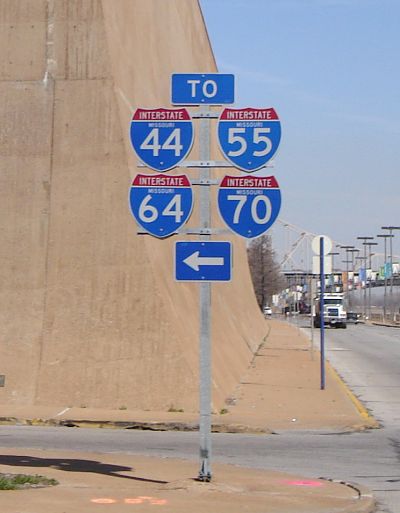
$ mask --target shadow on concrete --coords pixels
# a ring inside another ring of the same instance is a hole
[[[101,474],[121,478],[144,482],[160,484],[167,484],[167,481],[149,479],[140,477],[130,476],[119,474],[119,472],[130,471],[135,470],[131,467],[103,463],[98,461],[78,459],[68,459],[44,458],[34,457],[27,455],[0,455],[0,465],[32,467],[46,467],[64,471],[75,472],[85,472]]]

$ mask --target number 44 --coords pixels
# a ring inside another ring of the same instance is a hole
[[[159,139],[159,128],[153,128],[144,140],[140,146],[140,149],[145,150],[151,150],[154,156],[159,156],[159,150],[170,150],[174,151],[174,155],[178,157],[180,156],[184,145],[181,144],[180,137],[181,132],[179,128],[175,128],[167,138],[161,146]]]

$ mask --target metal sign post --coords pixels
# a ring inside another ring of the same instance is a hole
[[[324,314],[324,301],[325,287],[324,264],[325,257],[324,248],[324,238],[322,235],[320,238],[320,249],[319,247],[320,255],[320,351],[321,365],[320,363],[321,371],[321,390],[325,390],[325,337]]]
[[[314,277],[312,274],[310,281],[310,293],[311,313],[310,320],[311,334],[311,358],[313,361],[314,357],[314,327],[315,305],[315,286]]]
[[[200,289],[200,316],[199,359],[200,387],[199,387],[200,421],[199,425],[200,437],[200,461],[199,480],[206,481],[211,481],[211,452],[212,448],[211,441],[211,332],[211,282],[199,283]],[[206,117],[200,119],[199,144],[199,157],[201,161],[208,161],[210,158],[210,120]],[[200,196],[200,228],[209,229],[211,224],[210,203],[210,191],[209,186],[200,186],[199,196]],[[210,170],[202,168],[200,171],[200,180],[207,182],[210,178]],[[211,109],[207,106],[203,106],[200,110],[201,113],[206,113]],[[200,240],[210,240],[210,235],[200,235]]]
[[[211,355],[211,282],[216,281],[230,281],[232,272],[232,244],[226,241],[210,241],[211,235],[225,232],[219,228],[211,228],[211,203],[210,186],[219,184],[218,180],[210,179],[210,167],[235,167],[250,173],[265,166],[275,153],[279,145],[281,132],[280,121],[274,109],[261,109],[225,110],[221,117],[210,111],[210,106],[234,103],[234,76],[215,73],[193,74],[172,74],[171,91],[172,104],[178,105],[201,106],[193,117],[199,119],[199,161],[185,161],[192,146],[194,134],[191,116],[185,108],[175,109],[136,109],[131,122],[130,136],[133,148],[143,165],[162,173],[177,167],[196,168],[200,169],[198,180],[189,180],[186,175],[152,175],[138,174],[132,184],[130,192],[130,205],[132,214],[139,226],[147,233],[159,238],[165,238],[176,233],[196,234],[200,236],[200,241],[180,242],[175,243],[175,280],[180,281],[199,281],[199,351],[200,467],[198,480],[211,481],[211,406],[212,402]],[[248,239],[264,234],[277,218],[281,202],[279,186],[274,176],[247,178],[245,184],[240,178],[227,176],[219,195],[219,208],[221,216],[232,231]],[[210,118],[219,119],[219,141],[227,161],[210,161]],[[182,229],[192,213],[193,197],[191,185],[199,185],[199,228]],[[244,120],[253,120],[243,128]]]

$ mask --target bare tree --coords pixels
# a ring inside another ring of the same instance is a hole
[[[283,275],[281,274],[279,265],[276,261],[274,252],[272,248],[271,238],[267,235],[264,235],[251,241],[248,247],[248,260],[254,289],[258,304],[262,310],[267,305],[271,303],[272,295],[281,291],[285,286],[285,281]]]

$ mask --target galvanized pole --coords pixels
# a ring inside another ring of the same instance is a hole
[[[311,323],[310,322],[311,327],[311,358],[313,361],[314,357],[314,325],[315,303],[314,299],[315,293],[315,288],[314,277],[315,276],[311,275],[310,288],[311,317],[310,315]]]
[[[325,338],[324,315],[324,302],[325,284],[324,261],[324,237],[320,237],[320,297],[320,357],[321,379],[321,390],[325,390]]]
[[[390,238],[390,289],[390,309],[391,319],[394,319],[394,313],[393,292],[393,255],[392,238]],[[390,229],[390,234],[392,234],[392,232]]]
[[[199,424],[200,438],[200,467],[198,479],[202,481],[210,481],[212,476],[211,467],[211,455],[212,451],[211,440],[211,404],[212,400],[211,383],[211,282],[199,283],[200,291],[200,328],[199,351],[199,378],[200,382],[199,389],[200,420]],[[209,229],[211,225],[210,202],[210,189],[209,185],[202,185],[199,192],[200,224],[201,228]],[[205,117],[200,119],[199,142],[199,157],[201,161],[208,161],[210,158],[210,119]],[[206,168],[201,168],[200,173],[200,180],[207,182],[210,177],[210,171]],[[211,109],[205,105],[200,108],[200,113],[207,113]],[[210,240],[210,234],[200,235],[200,240]]]
[[[368,282],[366,274],[367,260],[367,255],[366,244],[368,240],[371,240],[375,237],[367,236],[360,236],[356,238],[363,241],[364,249],[364,256],[362,257],[365,267],[365,283],[363,297],[363,311],[364,319],[368,318],[367,317],[367,286],[367,282]]]
[[[373,253],[371,251],[371,247],[374,245],[378,245],[378,243],[374,242],[366,242],[365,245],[368,246],[369,264],[369,279],[367,280],[368,286],[368,318],[371,319],[371,297],[372,271],[372,257]]]
[[[382,226],[381,229],[385,230],[389,230],[390,240],[390,295],[390,309],[391,317],[394,321],[395,314],[394,313],[393,292],[393,255],[392,238],[395,236],[391,233],[395,230],[400,230],[400,226]]]
[[[387,257],[387,249],[386,236],[384,239],[384,297],[383,314],[384,320],[386,320],[387,312],[386,313],[387,301],[387,277],[386,273],[387,267],[387,261],[386,263]]]
[[[387,314],[387,260],[387,238],[391,238],[395,236],[391,234],[378,234],[377,237],[379,238],[383,238],[384,240],[384,290],[383,311],[383,320],[386,320]]]

